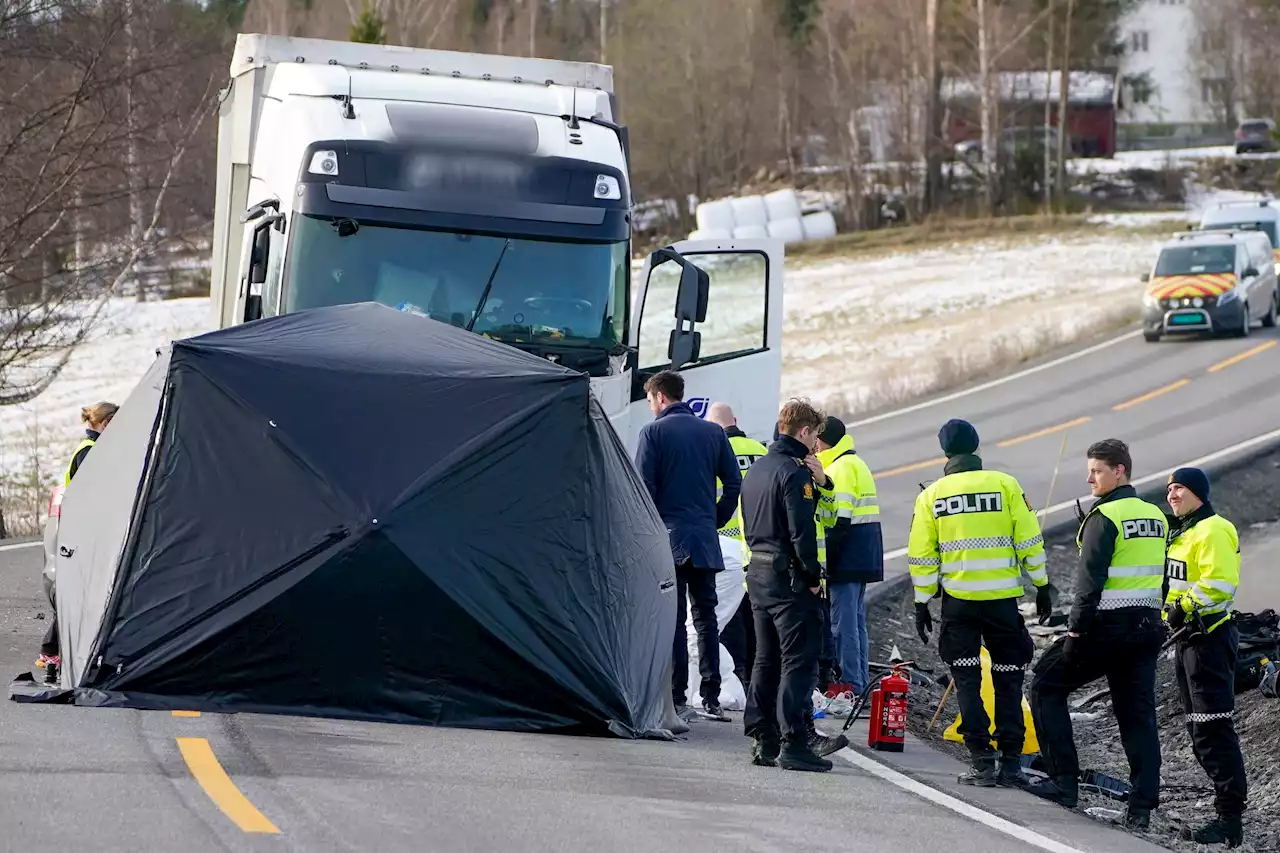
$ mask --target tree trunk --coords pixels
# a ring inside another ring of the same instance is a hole
[[[606,43],[607,39],[607,9],[606,0],[599,0],[599,61],[602,65],[607,63]]]
[[[994,123],[994,106],[991,89],[990,44],[986,14],[986,0],[977,0],[978,17],[980,113],[980,119],[982,142],[982,156],[984,172],[984,204],[986,216],[994,212],[998,174],[997,164],[999,160]]]
[[[940,204],[941,173],[939,108],[941,79],[937,58],[938,29],[937,24],[939,0],[926,0],[926,45],[925,74],[927,82],[925,117],[925,131],[923,135],[924,157],[926,167],[923,210],[926,215],[936,210]]]
[[[1068,143],[1070,130],[1068,117],[1069,95],[1069,79],[1071,60],[1071,46],[1072,24],[1075,0],[1067,0],[1067,6],[1063,39],[1063,50],[1060,67],[1058,115],[1058,144],[1055,188],[1058,208],[1062,209],[1066,197],[1065,186],[1065,164],[1068,151]]]
[[[539,8],[541,0],[528,0],[529,4],[529,57],[537,57],[537,40]]]
[[[128,139],[126,154],[126,174],[130,223],[129,236],[131,248],[141,244],[144,217],[140,195],[141,188],[138,176],[138,136],[134,92],[135,86],[133,77],[136,65],[136,42],[134,28],[134,17],[135,9],[133,0],[125,0],[126,74],[126,132]],[[131,272],[135,283],[136,299],[140,302],[146,298],[142,276],[138,275],[136,266]]]
[[[1052,108],[1051,73],[1053,69],[1054,25],[1054,0],[1049,0],[1048,31],[1046,42],[1046,88],[1045,92],[1043,146],[1044,150],[1042,181],[1043,206],[1047,212],[1052,207],[1052,176],[1053,152],[1050,143],[1049,127],[1052,121]]]

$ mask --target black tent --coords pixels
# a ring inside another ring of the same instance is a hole
[[[82,465],[63,502],[56,577],[63,666],[59,691],[26,690],[25,697],[89,705],[306,714],[469,727],[642,735],[659,731],[665,702],[662,680],[674,630],[674,574],[666,531],[584,375],[449,325],[364,303],[292,313],[176,342],[161,354]]]

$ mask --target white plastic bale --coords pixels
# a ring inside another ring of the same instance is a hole
[[[695,218],[698,230],[703,231],[711,231],[722,230],[730,233],[736,224],[730,200],[726,199],[716,200],[717,201],[704,202],[698,205],[695,212]]]
[[[738,225],[733,230],[733,239],[763,239],[768,237],[767,225]]]
[[[758,195],[730,198],[734,221],[736,226],[758,226],[763,228],[769,220],[769,214],[763,197]]]
[[[745,568],[743,546],[739,540],[720,535],[719,539],[726,570],[716,574],[717,599],[716,615],[718,631],[722,632],[737,611],[745,592]],[[734,671],[735,660],[721,643],[719,650],[721,684],[720,701],[723,710],[745,710],[745,688]],[[700,707],[700,677],[696,630],[693,624],[691,604],[687,604],[686,631],[689,661],[688,687],[685,701],[693,707]]]
[[[805,215],[801,221],[806,240],[824,239],[836,236],[837,232],[834,216],[828,211],[822,211]]]
[[[795,190],[789,188],[774,191],[763,196],[767,211],[768,217],[770,223],[777,221],[798,220],[802,214],[799,199]]]
[[[786,244],[803,241],[805,236],[801,220],[798,216],[790,219],[771,220],[767,227],[767,237],[783,240]]]
[[[703,230],[699,229],[689,233],[688,240],[728,241],[732,238],[732,233],[728,230],[719,229]]]

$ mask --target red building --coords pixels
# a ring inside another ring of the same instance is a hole
[[[1117,114],[1120,88],[1115,73],[1072,70],[1068,76],[1067,132],[1070,150],[1075,157],[1110,157],[1115,154],[1117,143]],[[1049,125],[1059,127],[1060,71],[999,72],[993,83],[998,93],[998,122],[1001,133],[1016,128],[1043,128],[1045,121],[1045,103],[1049,103]],[[976,79],[948,78],[943,81],[941,93],[950,145],[969,141],[981,141],[979,92]]]

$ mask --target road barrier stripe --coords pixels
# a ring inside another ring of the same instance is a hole
[[[279,834],[280,830],[248,800],[230,778],[214,754],[209,742],[203,738],[179,737],[175,740],[192,775],[217,806],[238,828],[247,833]]]

